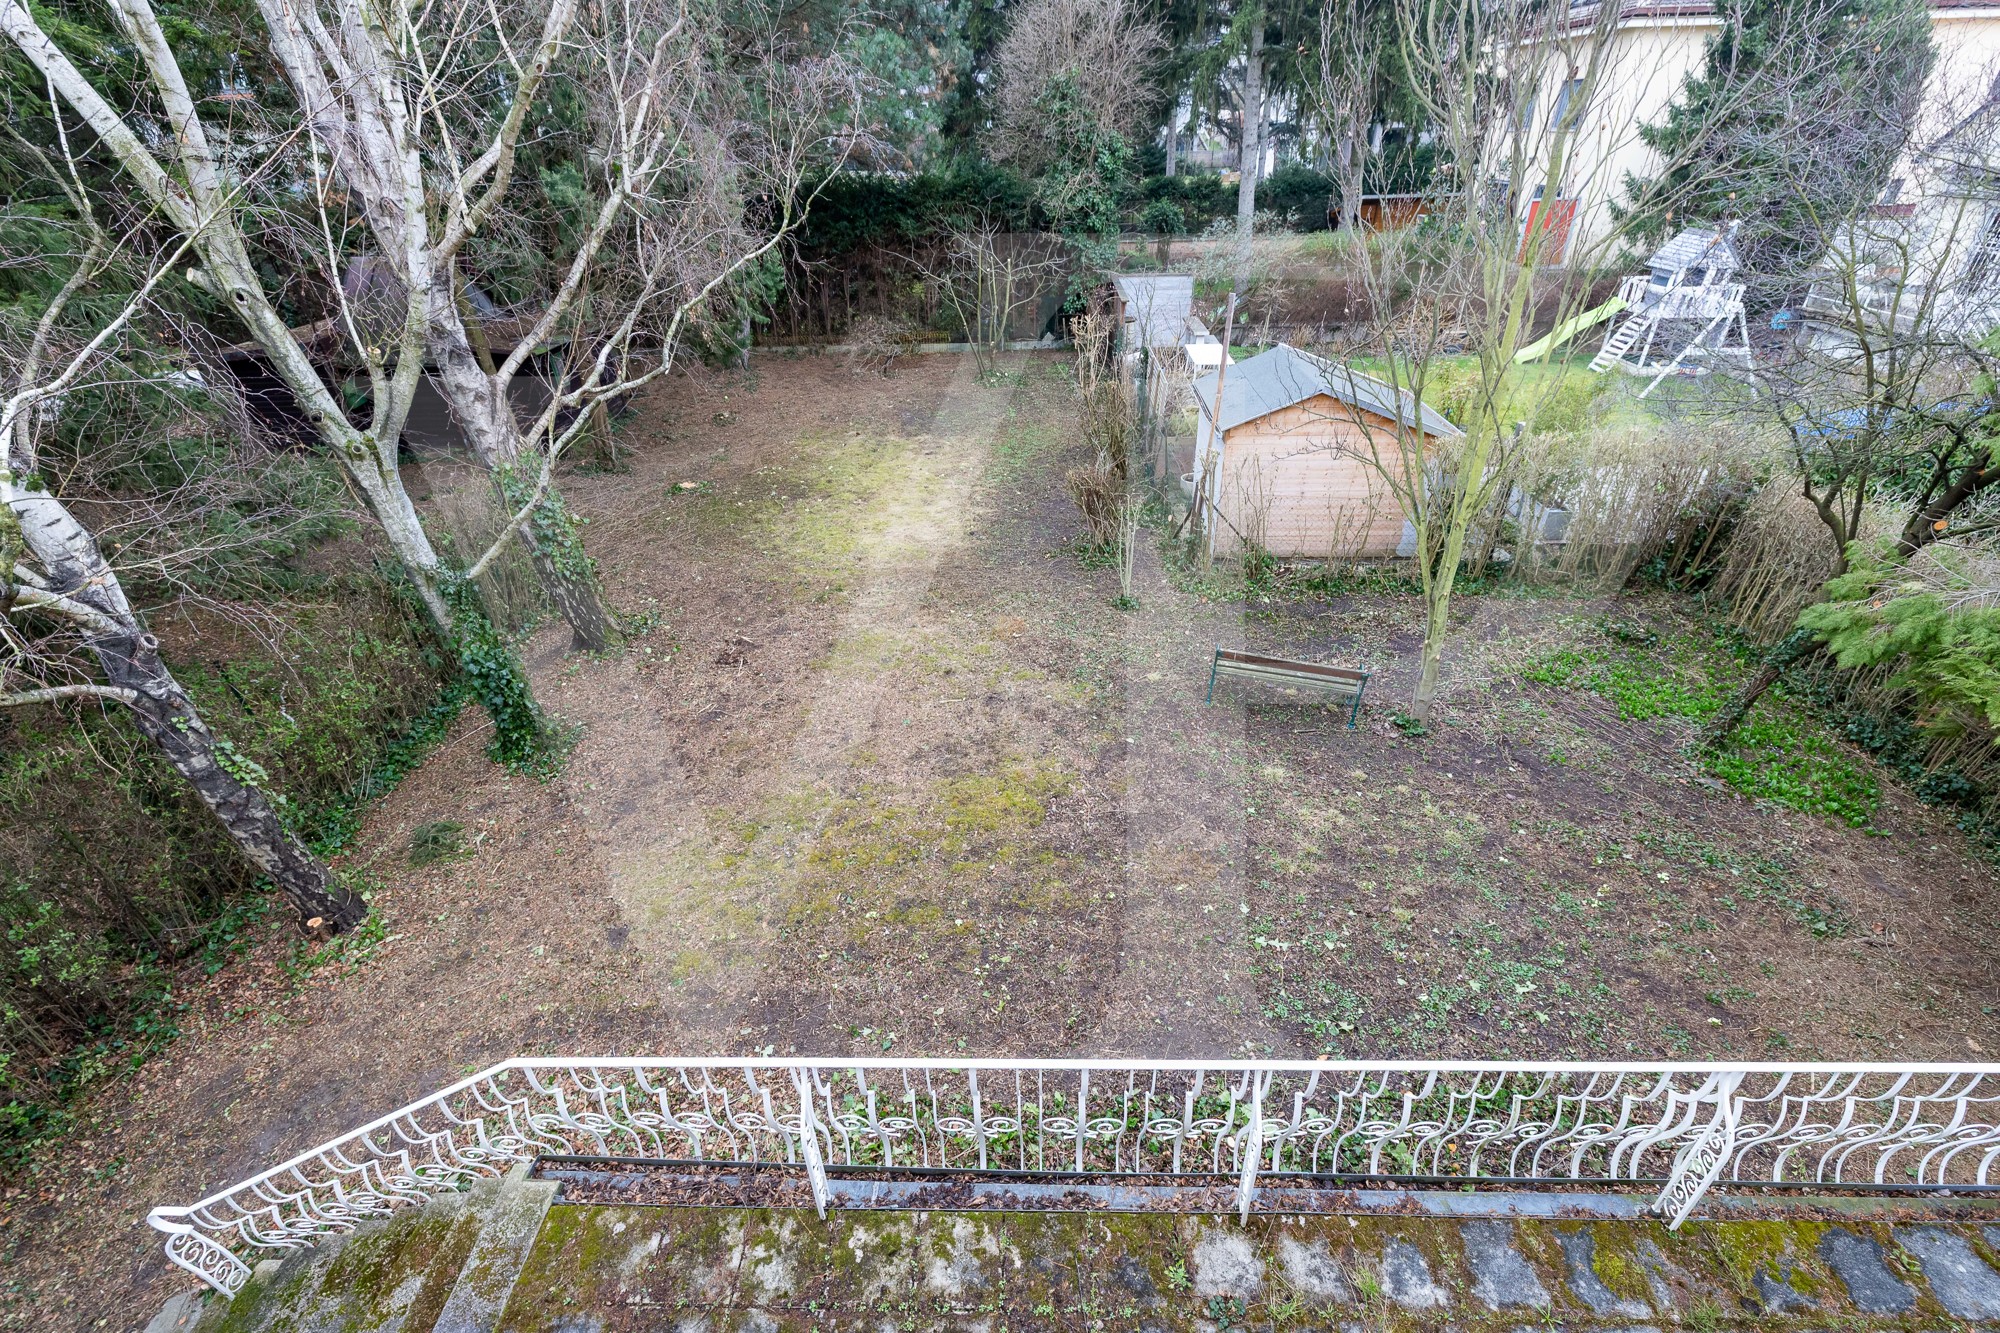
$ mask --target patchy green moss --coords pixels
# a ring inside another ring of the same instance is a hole
[[[1069,775],[1052,765],[1016,760],[991,773],[958,779],[945,784],[941,795],[945,827],[955,836],[958,850],[980,835],[1032,829],[1044,820],[1047,800],[1063,791],[1070,783]]]
[[[1703,1229],[1709,1246],[1744,1300],[1757,1300],[1756,1276],[1787,1283],[1804,1296],[1819,1302],[1838,1291],[1837,1283],[1817,1264],[1816,1247],[1826,1225],[1799,1221],[1733,1221],[1712,1223]]]
[[[322,1328],[428,1327],[448,1295],[476,1235],[477,1224],[467,1216],[460,1198],[448,1197],[425,1207],[403,1210],[386,1219],[368,1222],[345,1236],[331,1238],[316,1248],[292,1252],[274,1271],[254,1275],[242,1293],[210,1317],[201,1333],[301,1333]]]
[[[1646,1278],[1646,1269],[1636,1253],[1639,1239],[1650,1238],[1657,1244],[1659,1239],[1651,1233],[1665,1228],[1624,1222],[1598,1222],[1586,1226],[1593,1239],[1594,1270],[1602,1283],[1616,1296],[1622,1299],[1650,1300],[1650,1286]]]

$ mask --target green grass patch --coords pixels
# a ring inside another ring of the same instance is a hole
[[[1524,678],[1548,686],[1594,693],[1614,704],[1623,720],[1704,722],[1728,700],[1745,666],[1719,639],[1680,635],[1664,638],[1633,624],[1600,622],[1600,642],[1555,651],[1523,669]],[[1874,771],[1776,689],[1757,706],[1723,749],[1702,759],[1705,771],[1743,794],[1861,827],[1868,826],[1880,804],[1880,785]]]
[[[1064,432],[1053,422],[1013,419],[999,432],[991,451],[987,468],[989,480],[1000,483],[1020,481],[1048,465],[1061,450],[1065,442]]]
[[[1709,772],[1745,795],[1769,799],[1805,812],[1836,818],[1856,827],[1867,827],[1880,804],[1880,790],[1876,776],[1852,758],[1838,742],[1808,723],[1781,715],[1755,715],[1737,730],[1728,749],[1709,758],[1705,765]]]
[[[1281,986],[1272,992],[1264,1008],[1265,1017],[1275,1021],[1296,1025],[1321,1043],[1331,1046],[1353,1032],[1368,1007],[1363,998],[1329,980],[1309,981],[1299,990]]]

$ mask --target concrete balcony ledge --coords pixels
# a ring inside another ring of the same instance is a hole
[[[1991,1201],[1878,1198],[1778,1202],[1719,1196],[1677,1231],[1636,1216],[1633,1199],[1604,1195],[1351,1191],[1355,1209],[1342,1213],[1259,1213],[1240,1226],[1224,1201],[1218,1214],[1162,1211],[942,1210],[835,1208],[823,1222],[812,1209],[567,1203],[558,1179],[488,1182],[260,1265],[235,1302],[190,1303],[162,1333],[604,1333],[620,1330],[1008,1330],[1077,1329],[1159,1333],[1297,1329],[1684,1329],[1913,1330],[2000,1326],[2000,1205]],[[907,1183],[843,1181],[844,1192]]]

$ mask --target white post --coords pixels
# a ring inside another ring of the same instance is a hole
[[[829,1182],[817,1137],[816,1119],[813,1109],[812,1075],[809,1069],[795,1067],[792,1071],[794,1085],[799,1097],[800,1117],[799,1124],[801,1152],[813,1192],[815,1204],[820,1217],[824,1219],[831,1199]]]
[[[1740,1112],[1737,1095],[1744,1076],[1740,1070],[1712,1073],[1691,1100],[1691,1110],[1713,1103],[1713,1112],[1678,1152],[1666,1184],[1650,1211],[1667,1219],[1669,1230],[1677,1230],[1728,1165],[1733,1153]]]
[[[1251,1077],[1251,1091],[1250,1115],[1241,1152],[1241,1169],[1238,1188],[1239,1223],[1246,1224],[1256,1190],[1256,1180],[1262,1143],[1262,1125],[1261,1104],[1271,1076],[1267,1073],[1252,1072]]]

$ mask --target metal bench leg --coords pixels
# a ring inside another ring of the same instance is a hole
[[[1359,709],[1365,689],[1365,681],[1361,689],[1357,690],[1350,714],[1350,720],[1347,727],[1351,730],[1356,729]]]
[[[1205,703],[1211,705],[1213,701],[1213,692],[1219,665],[1219,659],[1212,660],[1211,673]]]

